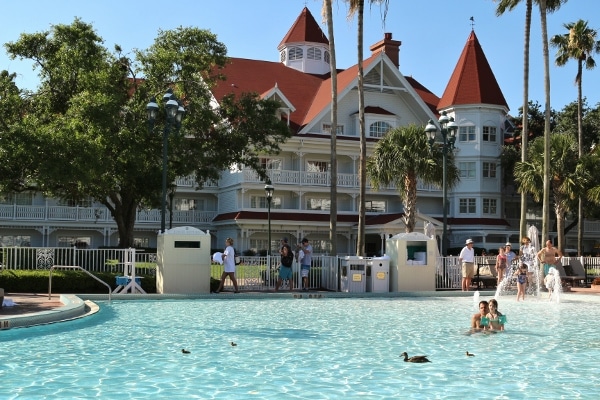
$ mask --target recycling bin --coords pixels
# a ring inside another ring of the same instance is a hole
[[[367,259],[362,257],[348,256],[341,259],[340,266],[340,291],[345,292],[361,293],[366,291],[366,281]]]
[[[368,261],[367,266],[367,292],[382,293],[389,292],[389,274],[390,256],[385,256],[383,257],[375,257]]]

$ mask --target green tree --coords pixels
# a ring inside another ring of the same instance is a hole
[[[562,251],[565,243],[564,236],[564,229],[565,215],[575,206],[573,201],[584,189],[591,178],[585,163],[577,157],[577,143],[572,136],[564,134],[552,134],[551,139],[551,151],[549,155],[552,160],[550,175],[550,187],[552,192],[554,209],[557,223],[558,245]],[[537,138],[532,142],[528,152],[528,162],[516,162],[514,174],[519,186],[519,190],[531,194],[534,200],[539,202],[542,198],[544,193],[543,183],[545,175],[544,165],[545,161],[545,155],[543,151],[545,144],[545,138]],[[545,239],[549,236],[541,236]]]
[[[563,66],[571,59],[577,60],[577,72],[575,80],[577,87],[577,97],[578,111],[577,115],[578,137],[578,156],[580,157],[584,155],[583,144],[583,116],[582,79],[583,67],[585,64],[586,69],[592,69],[596,66],[592,54],[600,52],[600,41],[596,40],[598,35],[596,30],[589,28],[587,22],[579,19],[577,22],[564,24],[564,28],[569,32],[562,35],[556,35],[552,37],[551,44],[558,49],[555,61],[558,66]],[[581,256],[583,251],[583,223],[584,209],[583,196],[578,199],[578,255]]]
[[[393,184],[397,187],[400,197],[405,204],[403,220],[405,224],[407,233],[414,231],[416,221],[417,185],[419,179],[423,182],[441,186],[443,181],[443,171],[441,167],[443,160],[443,150],[438,146],[429,147],[427,137],[424,133],[424,128],[413,125],[392,129],[376,144],[373,154],[367,159],[367,169],[371,183],[376,190],[385,185]],[[459,171],[454,162],[454,154],[449,151],[447,167],[447,183],[449,188],[455,187],[459,180]]]
[[[31,34],[22,34],[18,41],[5,44],[11,58],[31,59],[39,71],[40,87],[32,97],[32,104],[22,123],[23,131],[10,140],[22,145],[36,162],[24,166],[23,176],[42,193],[55,197],[74,199],[92,198],[106,206],[117,224],[120,248],[133,246],[133,230],[138,209],[160,205],[162,166],[162,135],[149,130],[145,107],[151,96],[160,97],[170,86],[188,111],[180,132],[169,136],[168,182],[172,182],[177,176],[195,175],[198,184],[218,178],[221,171],[233,163],[242,163],[253,168],[266,180],[266,171],[259,166],[260,154],[278,152],[280,144],[290,136],[287,126],[275,117],[278,103],[260,99],[255,93],[244,94],[238,98],[228,96],[216,107],[212,106],[210,88],[222,77],[218,70],[227,63],[226,49],[211,32],[194,28],[178,28],[172,31],[160,31],[150,49],[137,51],[133,60],[124,57],[117,45],[114,54],[108,51],[92,26],[77,19],[70,25],[54,25],[50,31]],[[2,151],[2,164],[18,162],[13,155]],[[2,175],[3,185],[12,184]],[[157,127],[162,127],[165,121],[158,120]]]
[[[528,108],[529,104],[529,76],[530,38],[531,24],[532,6],[533,0],[525,0],[526,11],[525,15],[524,34],[524,50],[523,73],[523,97],[522,114],[521,157],[522,162],[526,161],[527,148],[529,135],[528,118],[529,112]],[[526,236],[527,226],[526,220],[527,216],[527,195],[523,192],[521,196],[520,225],[520,236]],[[496,15],[501,16],[507,11],[512,11],[522,0],[500,0],[496,10]]]

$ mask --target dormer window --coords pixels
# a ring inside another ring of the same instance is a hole
[[[303,49],[299,47],[291,47],[289,50],[289,60],[299,60],[303,58]]]
[[[330,53],[327,51],[325,51],[324,54],[324,61],[328,64],[330,64]]]
[[[377,121],[369,125],[369,135],[370,137],[379,138],[383,137],[392,127],[390,124],[384,121]]]

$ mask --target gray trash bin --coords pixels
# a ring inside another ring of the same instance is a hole
[[[349,256],[342,259],[340,265],[340,290],[343,292],[351,292],[360,293],[366,291],[366,278],[367,260],[361,257]]]
[[[372,292],[381,292],[379,293],[389,292],[389,275],[390,257],[378,257],[370,260],[367,267],[367,291]]]

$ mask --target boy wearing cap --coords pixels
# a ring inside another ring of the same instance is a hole
[[[302,251],[304,255],[301,261],[301,271],[303,291],[308,291],[308,278],[310,270],[312,260],[312,256],[313,250],[307,238],[303,238],[299,247]]]
[[[512,275],[512,263],[517,257],[515,253],[511,249],[511,244],[512,243],[508,242],[505,245],[505,253],[507,264],[506,276],[508,276]]]
[[[473,247],[473,239],[466,239],[466,245],[461,251],[459,256],[459,260],[462,266],[462,291],[468,291],[471,284],[471,281],[474,275],[474,267],[475,255]]]

